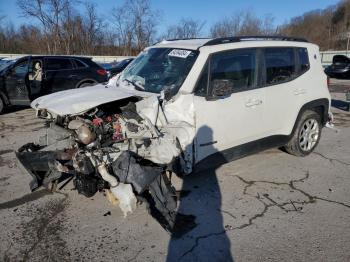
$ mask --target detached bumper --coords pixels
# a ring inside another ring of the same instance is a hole
[[[33,178],[29,184],[31,191],[34,191],[41,186],[46,185],[52,181],[57,179],[61,176],[61,172],[55,169],[55,165],[58,153],[53,151],[39,151],[35,152],[17,152],[15,153],[18,160],[19,165],[23,173],[27,173]]]

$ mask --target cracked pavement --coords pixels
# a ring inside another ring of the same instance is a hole
[[[14,151],[23,144],[34,139],[44,132],[43,122],[35,118],[34,111],[30,109],[13,109],[0,116],[0,260],[5,261],[234,261],[350,261],[350,113],[344,110],[338,102],[339,109],[332,107],[338,132],[328,129],[323,129],[321,141],[315,152],[304,158],[298,158],[287,154],[277,149],[270,150],[229,163],[215,170],[210,170],[189,176],[184,179],[172,178],[177,190],[181,190],[178,209],[183,213],[196,215],[197,227],[179,239],[170,237],[148,213],[145,204],[141,205],[134,213],[125,218],[119,208],[111,205],[102,193],[88,199],[74,191],[72,182],[68,183],[63,189],[53,193],[43,190],[31,194],[28,185],[30,177],[22,172],[15,160]],[[344,91],[332,94],[335,101],[345,101]]]

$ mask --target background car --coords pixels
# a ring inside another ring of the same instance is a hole
[[[4,68],[9,64],[14,62],[15,60],[7,58],[2,57],[1,59],[0,57],[0,71]]]
[[[123,71],[134,59],[135,58],[127,58],[129,59],[125,59],[121,61],[120,61],[113,65],[113,64],[108,68],[106,69],[108,74],[109,79],[110,78]]]
[[[345,79],[350,79],[350,60],[347,56],[341,55],[336,55],[333,57],[332,64],[325,69],[325,73],[330,77],[332,78]]]
[[[84,87],[107,81],[107,71],[91,60],[91,58],[82,57],[60,56],[26,56],[11,62],[0,67],[0,113],[5,106],[14,105],[29,105],[31,101],[40,96],[64,90]]]

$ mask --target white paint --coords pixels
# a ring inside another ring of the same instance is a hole
[[[147,97],[154,95],[153,93],[141,92],[129,87],[126,85],[117,87],[109,84],[108,85],[104,84],[100,84],[80,89],[74,89],[58,92],[37,98],[30,105],[35,109],[45,109],[56,115],[75,115],[80,114],[99,105],[114,101],[115,101],[134,96]]]

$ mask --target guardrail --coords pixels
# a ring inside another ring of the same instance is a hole
[[[121,61],[121,60],[133,57],[134,56],[96,56],[82,55],[78,55],[76,56],[85,57],[91,57],[93,61],[100,63],[109,63],[115,61]],[[12,59],[16,59],[24,56],[31,55],[35,56],[35,54],[0,54],[0,58],[4,58],[4,57]]]
[[[331,64],[334,55],[346,55],[346,56],[350,55],[350,51],[324,51],[320,52],[322,64],[325,65]],[[92,58],[95,62],[102,63],[109,63],[114,61],[118,61],[129,58],[134,56],[99,56],[79,55],[77,56],[88,57],[92,57]],[[3,57],[12,58],[14,59],[22,57],[27,55],[29,54],[0,54],[0,58]]]
[[[320,52],[322,64],[324,65],[328,65],[332,63],[333,56],[338,55],[343,55],[348,56],[350,55],[350,51],[349,51],[343,50],[345,51],[324,51]]]

